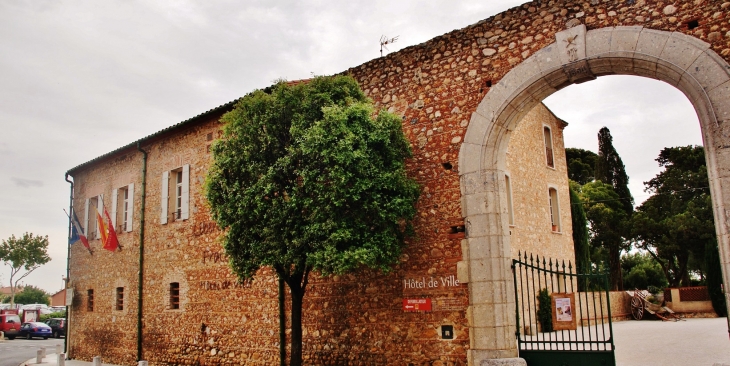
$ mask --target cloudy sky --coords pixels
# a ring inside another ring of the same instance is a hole
[[[378,57],[380,36],[399,37],[390,52],[420,43],[452,30],[462,28],[519,4],[521,0],[420,1],[293,1],[123,1],[5,0],[0,3],[0,240],[27,232],[49,236],[52,261],[26,278],[26,282],[52,293],[61,289],[66,267],[66,239],[67,221],[63,209],[68,207],[69,187],[63,176],[68,169],[159,130],[284,78],[291,80],[336,73]],[[597,150],[596,131],[608,125],[631,178],[631,189],[638,203],[647,197],[640,184],[659,172],[654,159],[663,146],[702,144],[697,119],[691,105],[681,93],[657,81],[628,77],[608,77],[578,86],[571,86],[548,98],[545,103],[559,116],[571,124],[566,130],[566,146]],[[9,268],[0,266],[0,284],[8,286]]]

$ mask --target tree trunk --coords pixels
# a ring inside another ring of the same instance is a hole
[[[302,313],[304,289],[296,283],[293,287],[290,282],[291,296],[291,345],[290,366],[302,366]]]
[[[621,251],[617,243],[610,246],[609,251],[609,266],[611,286],[611,290],[615,291],[619,290],[623,290],[622,275],[620,259],[620,253]]]

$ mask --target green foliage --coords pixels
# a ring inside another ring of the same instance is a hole
[[[387,272],[400,256],[405,237],[412,232],[410,220],[416,215],[415,203],[419,195],[418,185],[406,175],[405,159],[411,156],[410,146],[402,132],[401,119],[383,110],[373,119],[374,109],[353,78],[341,76],[320,77],[293,86],[281,81],[266,91],[256,91],[241,99],[234,110],[221,119],[226,124],[223,139],[213,144],[213,162],[206,181],[206,196],[210,204],[213,219],[224,229],[223,244],[234,272],[243,280],[250,280],[261,267],[270,266],[290,287],[292,298],[292,366],[301,363],[301,302],[311,270],[327,274],[348,272],[367,267]]]
[[[621,251],[629,249],[629,243],[626,239],[629,231],[629,218],[618,195],[610,184],[606,184],[600,181],[595,181],[582,186],[580,197],[584,203],[586,216],[590,224],[590,239],[592,251],[591,258],[594,262],[601,261],[596,267],[607,267],[609,271],[612,290],[618,290],[622,287],[620,259]]]
[[[722,290],[723,286],[722,270],[718,248],[716,241],[714,240],[705,246],[705,262],[706,260],[707,287],[713,308],[720,318],[728,315],[727,313],[726,300]]]
[[[17,238],[13,235],[6,240],[3,240],[0,246],[0,260],[11,268],[10,280],[11,294],[10,304],[14,304],[15,290],[19,281],[44,264],[51,260],[47,253],[49,243],[47,236],[35,236],[31,233],[25,232],[21,238]]]
[[[599,151],[595,167],[595,179],[611,185],[621,201],[622,206],[627,215],[631,215],[634,209],[633,207],[634,201],[632,196],[628,187],[629,179],[625,171],[625,167],[618,153],[612,144],[612,137],[608,128],[604,127],[599,130],[598,137]]]
[[[611,216],[610,223],[601,223],[602,229],[593,230],[594,235],[592,242],[594,249],[602,253],[607,260],[612,290],[622,290],[622,285],[620,261],[621,251],[628,248],[629,226],[627,222],[633,212],[633,198],[628,187],[629,179],[625,171],[624,165],[618,153],[612,144],[613,139],[608,128],[604,127],[599,130],[598,137],[599,150],[594,172],[596,181],[602,182],[611,187],[614,193],[610,199],[615,201],[613,203],[604,205],[598,209],[604,209],[611,205],[611,213],[606,212],[600,213],[604,217]],[[598,222],[590,216],[596,212],[591,213],[587,210],[592,226]],[[588,201],[595,202],[599,201],[594,197]],[[623,215],[618,214],[619,210],[623,211]],[[605,200],[609,198],[604,195]],[[601,201],[602,204],[608,201]]]
[[[645,183],[647,191],[653,193],[638,209],[632,220],[632,235],[639,246],[649,252],[661,265],[664,273],[671,287],[687,286],[691,285],[690,270],[701,271],[704,266],[705,247],[715,239],[715,231],[711,197],[709,192],[703,147],[699,146],[664,148],[656,160],[664,169],[656,177]]]
[[[539,323],[541,332],[553,332],[552,313],[552,306],[551,297],[548,292],[547,288],[544,288],[539,291],[538,296],[538,301],[537,320]]]
[[[571,207],[571,215],[573,232],[574,254],[575,252],[576,273],[583,274],[588,273],[591,267],[590,250],[590,240],[588,228],[588,220],[581,200],[576,190],[580,190],[580,186],[576,183],[571,181],[569,190]],[[579,291],[586,291],[586,286],[585,279],[579,276],[578,283]]]
[[[565,151],[568,170],[568,175],[569,179],[583,185],[594,180],[595,176],[594,169],[598,156],[597,154],[591,151],[577,148],[566,148]]]
[[[66,312],[64,311],[60,311],[58,312],[54,312],[50,314],[44,314],[40,316],[40,322],[47,323],[49,319],[56,318],[65,318],[66,316]]]
[[[42,289],[29,285],[24,287],[23,286],[23,290],[15,295],[15,303],[22,304],[41,304],[50,305],[50,295]],[[8,297],[6,301],[2,301],[5,303],[10,303],[10,297]]]
[[[623,281],[625,289],[635,289],[664,288],[669,285],[663,273],[662,268],[658,262],[654,260],[652,256],[647,253],[640,253],[636,253],[623,255],[621,259],[621,265],[623,273]]]

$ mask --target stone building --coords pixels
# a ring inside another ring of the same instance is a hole
[[[565,182],[560,179],[561,122],[525,123],[524,117],[547,96],[564,87],[612,74],[635,75],[664,81],[683,91],[696,109],[702,129],[725,282],[730,282],[730,235],[727,224],[730,205],[730,172],[728,121],[730,117],[730,43],[728,17],[730,3],[714,0],[671,1],[535,0],[466,27],[344,71],[356,78],[376,106],[403,116],[403,129],[415,152],[408,169],[423,187],[415,223],[418,237],[407,243],[406,253],[390,276],[369,273],[314,280],[305,297],[305,364],[479,365],[491,359],[517,358],[513,286],[510,263],[520,245],[530,251],[546,248],[560,258],[570,259],[568,201]],[[276,283],[266,270],[251,285],[239,285],[229,271],[200,192],[209,158],[208,146],[220,131],[219,117],[233,106],[231,102],[71,169],[74,204],[83,220],[102,201],[113,210],[122,251],[113,253],[99,249],[98,241],[93,241],[94,255],[78,244],[71,249],[70,284],[73,290],[69,342],[71,357],[87,359],[100,354],[111,362],[130,364],[140,357],[156,364],[274,364],[278,361]],[[403,299],[431,299],[431,312],[405,312],[402,308]],[[520,129],[530,125],[534,140],[518,144]],[[549,130],[555,171],[549,165],[546,126]],[[534,195],[517,191],[534,187]],[[539,160],[527,162],[520,159],[537,156]],[[537,115],[549,115],[538,107]]]
[[[278,304],[275,276],[264,270],[251,285],[241,285],[228,268],[223,250],[216,239],[220,232],[210,218],[203,194],[203,182],[210,160],[209,146],[223,128],[218,119],[233,106],[233,101],[69,170],[74,179],[74,204],[91,243],[92,254],[80,245],[73,246],[70,269],[74,293],[71,319],[70,351],[73,358],[88,359],[98,354],[117,363],[134,363],[139,345],[144,359],[168,364],[215,363],[274,364],[278,358]],[[396,360],[438,360],[464,365],[469,337],[463,322],[468,302],[465,286],[457,281],[455,263],[459,259],[463,220],[453,220],[450,227],[428,224],[431,204],[419,203],[418,236],[431,238],[411,243],[396,273],[386,276],[375,274],[348,276],[313,280],[305,297],[306,360],[315,364],[391,364]],[[510,228],[514,254],[523,251],[573,260],[566,168],[562,131],[567,124],[553,115],[544,105],[537,105],[513,133],[505,183],[510,189]],[[122,249],[114,253],[102,250],[94,210],[104,208],[111,214]],[[407,299],[431,299],[432,312],[404,313],[402,300]],[[422,180],[424,196],[439,194],[438,181],[451,170],[441,166],[442,174]],[[139,298],[140,234],[143,189],[145,210],[141,303]],[[139,304],[142,308],[143,344],[135,344]],[[453,326],[455,338],[444,342],[439,331],[441,326]]]

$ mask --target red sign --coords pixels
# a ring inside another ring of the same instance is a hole
[[[428,311],[432,311],[432,304],[430,298],[421,298],[417,299],[403,299],[403,311],[409,312]]]

